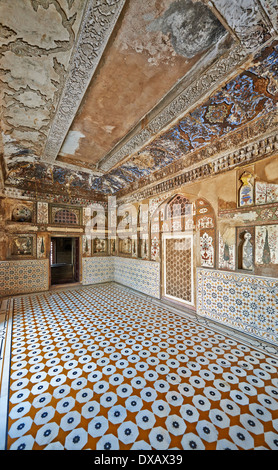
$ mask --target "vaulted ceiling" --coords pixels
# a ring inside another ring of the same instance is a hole
[[[277,130],[278,66],[278,8],[276,0],[86,0],[1,0],[0,5],[1,30],[0,77],[2,138],[1,143],[1,178],[0,189],[15,188],[19,190],[61,194],[66,191],[92,199],[109,195],[126,195],[166,178],[171,174],[188,170],[255,139]]]

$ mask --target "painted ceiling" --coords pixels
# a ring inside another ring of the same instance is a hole
[[[149,184],[164,170],[164,177],[176,161],[188,162],[188,168],[197,164],[193,157],[198,149],[211,149],[216,141],[226,139],[239,147],[243,142],[231,138],[240,130],[255,127],[260,119],[277,115],[278,81],[278,8],[276,0],[216,0],[212,2],[191,0],[128,0],[102,0],[85,2],[81,0],[3,0],[0,4],[1,30],[0,76],[2,141],[0,145],[1,157],[2,192],[9,187],[27,191],[77,194],[89,198],[123,194]]]

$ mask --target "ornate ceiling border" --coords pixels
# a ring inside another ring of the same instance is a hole
[[[126,0],[88,0],[80,28],[78,39],[70,61],[69,71],[53,122],[49,132],[42,159],[43,161],[54,162],[59,152],[68,131],[97,67],[122,10],[125,4]]]
[[[129,202],[143,200],[157,195],[166,191],[171,191],[184,185],[190,183],[226,172],[241,166],[247,165],[271,156],[277,152],[278,148],[278,133],[277,133],[261,139],[251,145],[247,145],[235,152],[231,152],[230,154],[216,158],[213,162],[206,163],[196,168],[187,171],[181,175],[174,176],[165,182],[161,182],[153,187],[144,190],[128,198],[123,199],[126,203]]]
[[[193,152],[190,156],[191,165],[186,157],[180,161],[175,162],[168,167],[155,173],[152,178],[146,179],[140,188],[136,183],[133,187],[120,191],[116,194],[118,201],[132,202],[149,198],[193,182],[228,171],[240,166],[255,162],[268,157],[278,151],[278,123],[276,113],[272,113],[268,117],[264,117],[258,120],[253,130],[249,126],[234,133],[233,138],[229,135],[221,139],[219,151],[215,153],[215,156],[209,155],[211,149],[203,149]],[[237,146],[233,141],[239,140]],[[232,146],[233,150],[229,150]]]

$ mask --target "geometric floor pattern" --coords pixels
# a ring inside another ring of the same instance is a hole
[[[278,449],[278,360],[273,356],[190,320],[114,284],[96,286],[18,297],[14,301],[7,440],[7,449],[14,450],[66,449],[133,450],[171,450]]]

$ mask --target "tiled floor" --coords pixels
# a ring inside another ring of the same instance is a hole
[[[6,449],[147,449],[151,450],[180,449],[278,449],[278,357],[233,338],[189,317],[183,317],[168,308],[115,284],[95,286],[14,298],[13,326],[11,343],[10,386]]]

